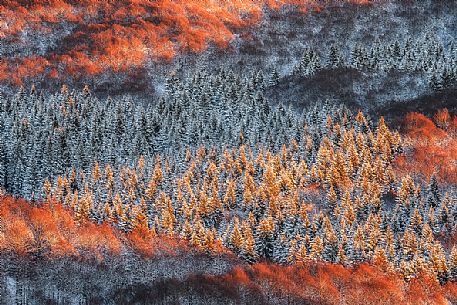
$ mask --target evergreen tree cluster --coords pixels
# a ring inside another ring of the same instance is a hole
[[[365,262],[371,263],[386,271],[400,271],[407,281],[419,274],[428,274],[442,283],[455,278],[456,249],[446,250],[439,237],[454,235],[457,222],[457,194],[455,188],[440,186],[433,177],[428,186],[417,184],[410,176],[396,177],[392,162],[402,150],[402,140],[397,132],[390,131],[382,119],[372,127],[361,112],[356,115],[340,110],[328,116],[321,131],[322,138],[314,140],[306,125],[301,130],[302,137],[283,146],[277,151],[259,145],[252,148],[246,145],[220,150],[216,147],[202,146],[195,150],[187,149],[184,159],[157,156],[153,159],[140,157],[133,166],[112,167],[107,164],[104,169],[97,161],[88,172],[73,170],[51,182],[46,181],[44,187],[48,200],[61,202],[75,212],[76,217],[100,223],[107,222],[127,232],[138,227],[147,228],[158,236],[178,237],[186,240],[197,250],[217,254],[216,246],[221,243],[249,263],[266,260],[284,264],[305,264],[311,261],[324,261],[349,266]]]
[[[311,76],[321,69],[329,69],[348,68],[362,71],[383,72],[389,72],[393,71],[404,72],[419,73],[425,75],[432,90],[439,91],[449,88],[455,88],[457,81],[457,45],[454,40],[444,42],[437,36],[429,33],[420,38],[401,41],[382,41],[378,39],[371,45],[358,44],[344,48],[337,45],[331,45],[327,54],[320,54],[314,49],[309,47],[305,49],[302,57],[293,69],[293,75],[298,75],[306,77]]]
[[[33,89],[28,93],[22,90],[13,96],[0,96],[0,185],[10,193],[27,198],[41,198],[41,187],[46,177],[54,178],[72,168],[86,170],[97,160],[102,165],[130,165],[141,155],[150,159],[157,154],[169,155],[183,159],[187,148],[196,149],[202,145],[220,148],[237,146],[244,144],[253,147],[260,143],[276,151],[284,144],[302,137],[301,130],[304,125],[313,126],[315,139],[320,137],[318,123],[323,121],[332,107],[328,106],[299,114],[284,105],[273,106],[261,94],[268,82],[261,72],[242,78],[231,72],[223,71],[217,74],[198,73],[193,78],[182,81],[172,76],[167,81],[167,97],[146,103],[134,100],[130,97],[100,100],[92,96],[87,88],[81,91],[71,91],[64,86],[60,93],[46,97]]]

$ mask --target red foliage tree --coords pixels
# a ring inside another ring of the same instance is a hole
[[[457,137],[454,131],[454,127],[457,121],[455,118],[451,121],[450,116],[446,110],[439,110],[435,116],[436,121],[448,130],[444,130],[436,126],[432,120],[421,114],[417,113],[411,113],[407,115],[404,125],[404,133],[406,137],[405,146],[405,153],[396,160],[395,165],[397,172],[401,175],[411,174],[421,177],[427,181],[435,173],[440,182],[445,183],[457,184]]]

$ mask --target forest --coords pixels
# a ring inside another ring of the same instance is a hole
[[[102,1],[98,0],[72,1],[53,0],[49,1],[33,0],[35,1],[8,0],[2,2],[1,11],[0,35],[6,46],[1,48],[5,59],[1,66],[0,80],[6,80],[20,85],[24,79],[35,77],[66,78],[72,77],[79,78],[108,71],[117,72],[149,65],[154,61],[169,61],[180,52],[199,52],[205,49],[211,44],[221,47],[227,47],[236,35],[234,29],[249,26],[259,22],[262,18],[264,7],[275,10],[291,5],[303,13],[307,10],[319,10],[327,1],[308,0],[304,1],[291,0],[215,1],[206,0],[176,1],[163,0],[155,1],[142,0],[138,1]],[[348,3],[369,4],[368,0],[347,0]],[[67,42],[69,46],[61,46]]]
[[[435,304],[457,304],[457,55],[455,3],[438,1],[166,1],[62,1],[15,1],[0,2],[0,304]],[[388,16],[391,31],[374,30],[373,20]]]

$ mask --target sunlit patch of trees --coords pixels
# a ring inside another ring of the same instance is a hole
[[[72,77],[79,78],[109,71],[115,72],[147,66],[153,61],[169,61],[179,52],[201,52],[211,44],[225,49],[234,38],[234,29],[256,24],[261,20],[264,8],[279,9],[285,6],[295,6],[303,12],[309,7],[316,7],[322,4],[315,0],[299,1],[295,0],[215,1],[211,0],[177,1],[162,0],[158,1],[105,1],[101,0],[79,1],[18,1],[2,1],[0,8],[0,41],[7,46],[3,51],[5,55],[0,66],[0,80],[7,80],[20,85],[27,78],[42,79],[46,77]],[[34,46],[24,53],[23,48],[28,48]],[[347,2],[361,2],[349,0]]]
[[[162,236],[159,240],[156,235],[138,222],[133,230],[126,234],[121,233],[107,223],[98,224],[88,219],[83,219],[61,204],[52,200],[41,202],[31,202],[2,195],[0,199],[0,250],[2,254],[12,253],[24,257],[31,257],[35,259],[56,259],[67,257],[76,259],[101,261],[110,256],[117,256],[127,253],[136,253],[148,258],[166,255],[175,255],[180,252],[189,250],[188,244],[175,238],[169,238]],[[224,254],[224,249],[215,244],[214,249],[220,254]]]
[[[302,146],[294,140],[275,154],[261,147],[254,151],[243,145],[236,149],[226,150],[219,154],[215,149],[202,147],[194,152],[188,150],[184,164],[177,164],[171,159],[156,158],[153,167],[145,168],[146,161],[141,157],[135,166],[113,169],[108,165],[104,170],[96,163],[90,172],[72,172],[62,177],[58,177],[54,184],[45,182],[45,191],[49,200],[56,200],[74,210],[76,217],[101,223],[108,222],[126,233],[140,224],[147,227],[155,234],[181,237],[197,248],[211,252],[215,241],[219,241],[239,256],[251,263],[264,259],[285,264],[304,264],[310,261],[323,261],[342,264],[346,266],[368,261],[385,271],[401,271],[407,281],[421,273],[426,273],[443,283],[452,278],[453,258],[457,251],[446,251],[437,236],[449,236],[453,234],[456,222],[457,204],[454,188],[441,188],[433,175],[424,189],[409,176],[396,177],[392,162],[402,150],[400,134],[389,131],[382,118],[373,131],[368,125],[364,116],[359,112],[351,127],[345,127],[350,124],[344,116],[341,122],[327,118],[327,135],[320,142],[316,153],[312,154],[312,139],[307,139]],[[184,166],[184,172],[179,175],[173,170],[179,166]]]
[[[117,72],[136,71],[143,68],[151,69],[155,62],[170,62],[177,54],[200,52],[213,45],[225,49],[234,40],[236,29],[243,28],[258,24],[262,19],[265,10],[278,10],[284,7],[293,7],[302,12],[327,4],[314,0],[299,1],[295,0],[217,1],[210,0],[180,1],[161,0],[157,1],[103,1],[99,0],[85,1],[35,1],[3,1],[0,6],[0,81],[19,85],[30,80],[41,82],[48,79],[64,78],[68,81],[73,80],[87,79],[104,73],[110,75]],[[346,0],[347,3],[367,4],[369,1]]]
[[[81,254],[88,257],[99,256],[106,253],[119,255],[121,244],[111,228],[107,225],[99,226],[89,222],[76,223],[72,214],[59,204],[48,203],[39,206],[33,206],[28,202],[7,197],[2,197],[0,207],[1,232],[0,245],[1,251],[12,251],[20,255],[28,254],[39,257],[47,257],[52,258],[65,255],[74,256]]]
[[[396,161],[396,168],[403,173],[408,173],[412,175],[419,175],[426,179],[434,175],[440,182],[450,184],[457,184],[457,116],[450,115],[448,109],[441,109],[434,115],[433,120],[418,113],[412,113],[407,116],[404,123],[405,135],[405,140],[408,144],[408,151]]]
[[[252,304],[371,304],[425,304],[429,302],[435,304],[444,304],[455,301],[455,284],[451,282],[442,287],[435,281],[424,275],[407,283],[396,273],[384,273],[375,267],[363,264],[353,268],[345,268],[339,265],[310,263],[305,266],[291,266],[287,267],[269,264],[256,264],[249,268],[237,268],[229,274],[222,276],[212,276],[211,279],[224,281],[230,288],[232,282],[239,283],[236,287],[241,286],[249,291],[258,288],[263,292],[258,298],[259,302],[252,300]]]
[[[3,196],[0,201],[0,248],[3,261],[12,251],[20,255],[20,261],[11,261],[2,271],[7,273],[21,265],[30,268],[27,275],[12,274],[6,279],[0,278],[5,285],[0,285],[0,301],[7,303],[12,301],[36,304],[47,301],[63,304],[76,301],[82,303],[99,304],[101,299],[113,299],[126,304],[133,300],[158,303],[177,300],[181,302],[201,300],[211,304],[225,304],[233,300],[253,304],[357,304],[426,304],[446,304],[457,301],[457,287],[451,280],[441,286],[433,274],[422,272],[407,282],[402,274],[393,270],[386,271],[381,265],[364,263],[351,266],[309,260],[305,262],[288,266],[259,262],[248,265],[236,260],[223,260],[224,248],[210,254],[221,257],[219,268],[209,267],[212,263],[197,248],[188,246],[187,242],[163,236],[146,239],[140,229],[127,233],[122,233],[106,225],[96,225],[86,221],[74,220],[72,213],[56,202],[37,205]],[[202,263],[208,266],[204,273],[192,273]],[[146,246],[152,255],[148,255],[137,247]],[[86,281],[82,286],[76,280],[82,278]],[[160,265],[160,261],[172,262],[168,265]],[[63,266],[66,275],[58,274]],[[182,256],[190,252],[195,252],[194,256]],[[144,258],[135,258],[135,253],[141,254]],[[48,268],[45,273],[39,268]]]

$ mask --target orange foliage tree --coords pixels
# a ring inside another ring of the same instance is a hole
[[[427,180],[435,173],[440,182],[453,184],[457,184],[457,135],[456,131],[457,116],[451,117],[447,109],[437,111],[434,117],[435,122],[423,115],[418,113],[411,113],[407,115],[404,123],[405,139],[405,154],[401,156],[396,160],[395,167],[398,172],[402,175],[408,174],[413,175],[417,175]]]
[[[236,268],[231,272],[220,277],[226,284],[240,286],[249,289],[261,289],[267,298],[273,300],[287,300],[299,303],[322,304],[435,304],[447,304],[449,300],[455,300],[457,290],[455,283],[449,283],[441,287],[436,281],[425,276],[419,277],[409,283],[405,282],[399,274],[393,273],[385,274],[378,269],[364,264],[353,268],[345,268],[339,265],[325,264],[319,264],[309,264],[303,267],[291,266],[287,267],[269,264],[257,264],[247,268]]]

